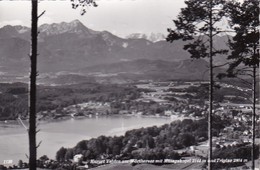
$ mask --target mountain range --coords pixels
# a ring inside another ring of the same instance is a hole
[[[146,39],[152,42],[156,42],[165,40],[166,38],[166,36],[164,34],[160,33],[142,34],[144,33],[135,33],[131,34],[127,36],[126,37],[126,38],[131,39]]]
[[[177,68],[181,65],[186,64],[190,61],[188,52],[183,50],[184,41],[177,41],[173,43],[169,43],[162,39],[163,35],[155,34],[151,34],[151,36],[141,36],[141,34],[133,34],[125,38],[118,37],[107,31],[95,31],[84,26],[78,19],[68,23],[64,22],[60,23],[46,24],[39,26],[38,47],[39,56],[38,57],[38,69],[40,73],[67,71],[80,71],[84,70],[84,73],[97,72],[101,70],[104,72],[111,72],[112,67],[114,69],[112,72],[130,72],[131,69],[137,72],[144,72],[148,74],[157,73],[161,70],[164,72],[178,72]],[[7,73],[20,74],[24,75],[28,74],[30,61],[29,62],[30,40],[30,28],[23,26],[12,26],[8,25],[0,28],[0,73]],[[197,72],[187,67],[185,74]],[[193,64],[198,64],[198,67],[206,61],[198,60]],[[205,71],[206,67],[199,68]]]
[[[141,79],[160,80],[178,80],[182,79],[189,80],[206,80],[208,75],[208,62],[202,59],[188,59],[177,61],[152,60],[145,59],[137,59],[139,60],[128,61],[102,65],[98,65],[89,67],[79,70],[79,73],[83,75],[89,73],[95,74],[99,76],[106,77],[106,76],[113,77],[118,77],[128,79],[143,80]]]

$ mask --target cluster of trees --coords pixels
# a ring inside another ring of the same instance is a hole
[[[213,163],[213,168],[216,169],[222,169],[231,167],[235,167],[244,165],[246,161],[252,160],[251,157],[251,151],[252,147],[244,144],[240,144],[242,145],[234,146],[229,146],[221,148],[216,148],[213,153],[213,158],[216,159],[226,159],[231,162],[221,162]],[[259,145],[258,145],[253,149],[255,149],[255,153],[254,158],[255,159],[259,158]]]
[[[120,103],[124,101],[129,101],[140,97],[140,90],[133,86],[112,85],[108,84],[104,85],[96,83],[85,83],[81,84],[77,84],[73,85],[52,87],[50,86],[38,86],[37,107],[37,112],[42,111],[47,111],[65,107],[71,105],[79,103],[91,101],[102,102],[109,102]],[[1,99],[0,108],[0,120],[5,120],[16,119],[19,115],[24,119],[28,113],[28,85],[21,83],[6,84],[2,83],[0,89],[0,101]]]
[[[133,111],[140,111],[146,114],[150,115],[159,114],[163,114],[167,110],[171,110],[180,111],[184,109],[186,104],[181,104],[181,102],[176,100],[179,105],[169,106],[171,105],[160,105],[155,102],[148,102],[134,101],[141,96],[141,92],[146,92],[146,89],[139,89],[133,86],[128,86],[114,85],[108,84],[104,85],[96,83],[83,83],[73,85],[50,87],[52,86],[39,86],[38,89],[37,112],[42,111],[48,111],[69,106],[70,105],[91,101],[98,102],[111,102],[111,113],[116,114],[120,112],[120,110]],[[28,95],[28,88],[27,84],[20,83],[6,84],[2,83],[1,86],[1,92],[0,97],[1,101],[0,106],[0,120],[5,120],[16,119],[19,114],[24,119],[28,112],[28,101],[27,103]],[[194,99],[198,98],[200,99],[205,98],[206,100],[208,93],[208,85],[202,85],[198,87],[192,86],[184,90],[187,92],[194,93],[198,96],[190,96],[190,99]],[[220,96],[219,98],[223,99],[223,91],[236,95],[237,93],[236,89],[231,90],[227,89],[219,89],[216,93]],[[176,92],[176,90],[179,92],[185,91],[181,89],[170,89],[172,91]],[[243,93],[238,93],[242,96],[246,97]]]
[[[103,84],[93,83],[86,83],[80,84],[65,86],[55,87],[44,87],[43,89],[39,88],[39,103],[38,110],[51,110],[60,107],[60,108],[75,104],[80,103],[91,101],[96,102],[114,102],[116,103],[135,99],[140,97],[140,93],[136,87],[131,86],[127,87],[122,85]]]
[[[0,88],[1,93],[0,94],[0,120],[6,120],[13,119],[17,118],[18,114],[24,115],[28,113],[28,102],[26,99],[28,98],[28,94],[27,85],[22,83],[15,83],[11,84],[7,83],[1,83]]]
[[[233,99],[229,99],[230,102],[239,103],[247,103],[251,102],[249,101],[251,94],[251,92],[249,91],[242,92],[239,90],[234,88],[228,87],[222,87],[218,85],[216,85],[214,89],[214,102],[223,102],[225,98],[225,96],[229,95],[231,96],[235,96],[237,97]],[[172,88],[168,89],[168,91],[175,92],[183,92],[187,93],[186,95],[182,95],[182,97],[190,99],[191,103],[193,99],[199,99],[204,103],[205,99],[206,101],[209,95],[209,85],[207,84],[202,84],[199,86],[191,86],[187,88],[183,89],[176,89]],[[194,95],[188,94],[190,93],[196,94]],[[240,96],[241,100],[238,100]]]
[[[147,160],[163,159],[167,158],[172,159],[179,159],[180,155],[173,150],[187,147],[193,145],[195,145],[199,142],[207,140],[207,123],[205,119],[201,120],[196,120],[186,119],[182,121],[175,121],[170,124],[167,124],[160,127],[155,126],[151,127],[131,130],[126,132],[124,136],[119,136],[111,137],[101,136],[97,138],[93,138],[89,140],[84,140],[79,142],[75,147],[71,148],[66,148],[62,147],[56,154],[56,159],[59,161],[65,161],[73,158],[73,156],[77,154],[81,154],[84,156],[84,160],[95,159],[149,159]]]

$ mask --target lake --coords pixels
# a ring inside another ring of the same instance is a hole
[[[144,127],[154,126],[155,125],[159,126],[173,121],[169,118],[155,117],[129,116],[103,116],[101,117],[96,117],[80,119],[58,120],[60,121],[40,122],[39,127],[40,131],[37,135],[37,142],[43,141],[38,149],[38,157],[46,155],[50,158],[55,159],[55,154],[62,146],[67,147],[71,147],[75,146],[78,142],[84,139],[88,139],[93,137],[97,137],[101,135],[109,136],[122,135],[128,130]],[[0,122],[0,164],[3,164],[4,160],[11,160],[16,164],[20,159],[24,161],[28,162],[26,155],[29,151],[28,146],[28,137],[26,129],[18,122],[14,122],[8,123]],[[23,122],[27,125],[28,125],[28,122]]]

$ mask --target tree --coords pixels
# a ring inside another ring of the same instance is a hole
[[[97,2],[96,4],[95,0],[71,0],[72,2],[72,8],[75,9],[80,8],[80,14],[83,15],[86,13],[86,9],[85,8],[90,6],[97,7]]]
[[[251,153],[252,161],[252,170],[255,166],[254,162],[255,154],[255,139],[256,105],[256,87],[257,77],[258,77],[257,73],[259,69],[259,26],[259,0],[246,0],[242,3],[238,2],[235,3],[230,1],[227,5],[228,12],[230,17],[230,22],[231,28],[233,28],[235,32],[235,36],[229,42],[230,49],[232,50],[231,54],[228,56],[228,60],[231,60],[227,73],[218,75],[220,78],[224,76],[231,77],[238,77],[242,75],[250,76],[252,79],[252,103],[253,107],[252,120],[252,149]]]
[[[45,11],[41,14],[38,17],[38,0],[31,0],[32,9],[31,12],[31,53],[30,57],[31,61],[30,84],[30,88],[29,109],[29,131],[28,129],[29,137],[29,169],[31,170],[35,170],[37,165],[36,161],[37,159],[37,146],[38,148],[40,144],[36,145],[36,134],[37,133],[36,126],[36,90],[37,92],[36,85],[36,80],[38,72],[37,71],[37,65],[38,37],[38,19],[43,15]],[[97,5],[94,0],[72,0],[72,8],[76,9],[78,6],[82,7],[82,10],[81,15],[84,15],[86,12],[85,6],[97,6]]]
[[[18,161],[18,166],[19,168],[23,168],[23,161],[21,160]]]
[[[49,159],[47,155],[44,155],[40,157],[39,160],[44,161],[50,160]]]
[[[65,156],[67,151],[67,149],[63,147],[62,147],[57,151],[56,156],[56,160],[59,161],[64,161],[65,160]]]
[[[213,101],[213,92],[214,82],[213,75],[214,77],[213,68],[213,57],[217,55],[225,54],[229,51],[214,48],[213,43],[213,38],[220,33],[226,30],[223,30],[216,25],[223,20],[225,15],[225,0],[186,0],[185,3],[187,5],[186,8],[182,8],[181,11],[176,20],[173,21],[177,29],[168,29],[169,33],[167,37],[167,41],[172,42],[181,39],[188,43],[183,48],[191,54],[191,58],[209,58],[209,73],[210,75],[209,80],[210,84],[209,89],[209,105],[208,122],[209,150],[208,155],[208,159],[211,160],[212,156],[212,127]],[[210,161],[208,161],[208,168],[211,169]]]
[[[74,157],[73,153],[73,149],[67,149],[66,153],[65,154],[64,159],[67,160],[73,159],[73,155]]]
[[[182,147],[187,147],[195,144],[196,142],[195,138],[192,134],[188,132],[183,132],[185,133],[181,133],[179,134],[177,139],[175,140],[179,141],[180,141],[180,143],[184,146]]]
[[[30,83],[29,113],[29,169],[31,170],[35,170],[36,168],[37,151],[36,140],[36,87],[37,67],[37,51],[38,43],[37,45],[38,29],[38,0],[32,0],[31,2],[32,6],[31,17],[32,15],[31,30],[31,57],[30,55],[31,62]]]

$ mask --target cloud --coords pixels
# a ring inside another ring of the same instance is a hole
[[[30,23],[28,23],[28,24],[20,20],[12,20],[8,21],[1,21],[0,24],[0,28],[7,25],[14,25],[12,26],[16,25],[20,25],[30,27]],[[52,18],[48,17],[46,17],[42,16],[39,20],[39,25],[41,25],[45,23],[49,23],[49,24],[54,22]]]
[[[26,25],[22,22],[24,21],[18,20],[12,20],[8,21],[1,21],[0,23],[0,27],[2,27],[6,25]]]
[[[43,16],[39,18],[39,25],[41,25],[47,23],[49,24],[54,22],[54,20],[52,18],[44,16]]]

